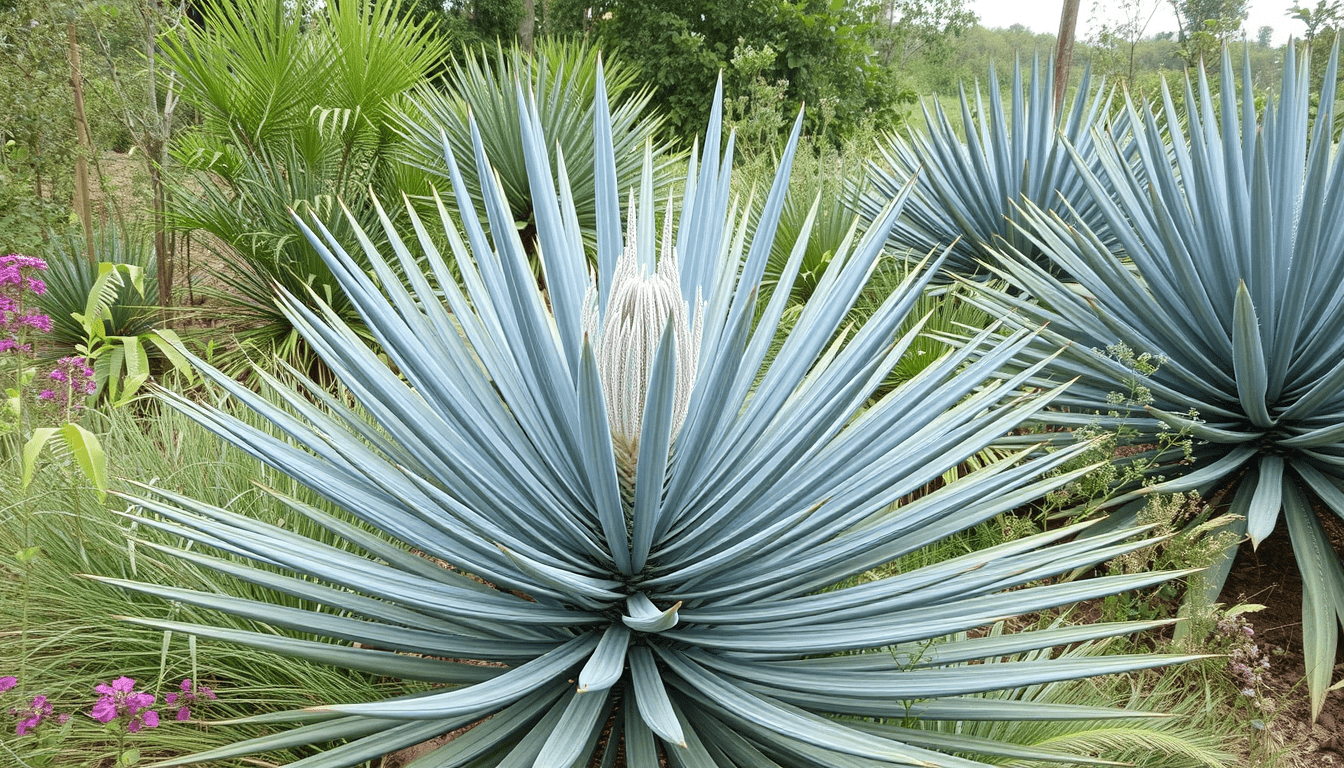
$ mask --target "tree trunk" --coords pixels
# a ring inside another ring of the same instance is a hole
[[[1053,101],[1057,117],[1062,114],[1064,97],[1070,77],[1071,62],[1080,0],[1064,0],[1055,54],[1054,74]]]
[[[96,264],[91,203],[89,185],[88,158],[93,154],[84,105],[80,54],[74,23],[67,23],[67,30],[71,76],[70,81],[74,95],[74,112],[78,146],[75,168],[75,208],[83,227],[85,237],[86,255],[91,265]]]
[[[176,100],[173,90],[169,89],[161,113],[158,103],[157,80],[157,50],[158,20],[152,7],[142,6],[141,11],[146,30],[145,53],[148,64],[148,114],[156,116],[152,124],[147,123],[140,141],[149,175],[153,208],[152,220],[156,263],[156,278],[160,304],[165,324],[169,318],[169,311],[173,306],[174,253],[167,235],[167,192],[163,175],[168,162],[167,147],[171,133],[172,117]]]
[[[523,10],[518,29],[519,43],[521,50],[526,54],[531,55],[533,51],[535,24],[535,0],[523,0]]]

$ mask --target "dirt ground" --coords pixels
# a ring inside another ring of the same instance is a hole
[[[1219,600],[1226,605],[1250,603],[1264,605],[1264,610],[1246,616],[1254,627],[1256,640],[1272,661],[1267,677],[1269,693],[1279,705],[1275,715],[1266,722],[1266,742],[1262,753],[1246,763],[1252,768],[1331,768],[1344,765],[1344,690],[1330,691],[1320,717],[1314,725],[1310,720],[1310,703],[1304,680],[1305,669],[1302,645],[1302,583],[1285,525],[1281,522],[1277,530],[1256,549],[1244,543]],[[1344,552],[1344,523],[1328,511],[1319,515],[1338,552]],[[1337,665],[1332,679],[1339,680],[1344,665]]]

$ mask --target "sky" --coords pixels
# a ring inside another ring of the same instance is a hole
[[[1057,33],[1063,0],[971,0],[970,8],[979,15],[981,25],[989,28],[1010,26],[1018,22],[1037,32]],[[1290,35],[1300,36],[1305,29],[1301,22],[1289,19],[1286,14],[1289,8],[1299,4],[1315,5],[1304,0],[1250,0],[1248,16],[1241,29],[1253,40],[1261,26],[1269,26],[1275,29],[1273,44],[1285,43]],[[1175,12],[1169,0],[1140,0],[1146,10],[1156,10],[1144,36],[1164,31],[1175,31],[1177,27]],[[1105,20],[1104,14],[1107,6],[1114,6],[1119,4],[1083,0],[1080,5],[1077,33],[1079,39],[1084,39]]]

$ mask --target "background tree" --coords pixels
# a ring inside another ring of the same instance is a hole
[[[75,134],[69,78],[65,21],[76,9],[63,2],[46,3],[35,0],[11,0],[8,8],[0,11],[0,253],[32,252],[43,239],[46,231],[63,219],[71,191]]]
[[[1182,44],[1182,56],[1191,67],[1202,61],[1217,62],[1219,49],[1236,37],[1246,16],[1249,0],[1169,0],[1176,11],[1179,28],[1179,39]]]
[[[968,0],[882,0],[871,7],[875,29],[876,47],[884,63],[904,69],[914,55],[921,55],[927,60],[944,60],[949,57],[952,47],[951,43],[975,25],[979,18],[968,6]]]
[[[777,51],[776,59],[761,74],[768,82],[787,81],[787,98],[790,104],[808,103],[809,128],[838,136],[866,117],[888,124],[896,121],[896,76],[877,61],[861,9],[838,0],[614,0],[592,10],[602,46],[641,68],[644,78],[656,89],[654,103],[669,115],[671,124],[682,136],[690,136],[704,125],[712,105],[704,96],[712,91],[719,72],[729,69],[737,48]]]
[[[1290,8],[1287,15],[1292,18],[1302,21],[1307,27],[1305,39],[1308,43],[1313,42],[1321,31],[1336,26],[1343,12],[1339,0],[1318,0],[1316,7],[1296,6]]]
[[[1310,68],[1313,90],[1319,90],[1331,50],[1334,46],[1340,22],[1344,20],[1344,8],[1339,0],[1318,0],[1316,7],[1295,6],[1288,11],[1288,16],[1303,22],[1307,27],[1303,42],[1310,50],[1311,63]]]
[[[1134,81],[1137,49],[1156,13],[1162,7],[1162,0],[1094,0],[1092,4],[1092,18],[1104,20],[1092,33],[1090,42],[1097,48],[1092,60],[1095,73],[1112,77],[1121,75],[1127,84]]]

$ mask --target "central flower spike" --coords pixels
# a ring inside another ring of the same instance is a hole
[[[698,294],[693,319],[682,293],[678,264],[671,229],[671,205],[664,219],[661,254],[654,269],[647,269],[653,257],[639,259],[634,195],[630,198],[626,244],[616,264],[605,312],[598,313],[596,281],[590,288],[583,330],[592,342],[602,384],[623,492],[633,494],[633,481],[651,370],[665,327],[671,323],[675,342],[676,372],[672,433],[676,436],[687,413],[698,364],[704,305]]]

